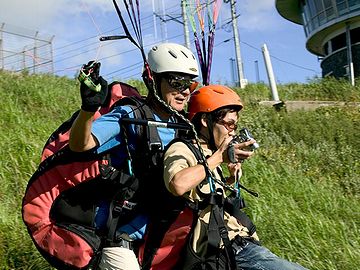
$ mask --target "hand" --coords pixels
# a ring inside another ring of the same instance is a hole
[[[229,169],[230,177],[226,179],[228,184],[232,184],[239,179],[242,175],[241,163],[228,163],[227,165],[228,171]]]
[[[82,76],[79,76],[79,80],[81,81],[80,87],[80,91],[82,102],[82,107],[81,105],[82,110],[89,112],[96,112],[104,103],[106,99],[108,92],[108,85],[106,80],[99,76],[100,66],[99,62],[90,61],[90,62],[82,67],[81,72]],[[99,87],[99,91],[94,88]]]
[[[250,140],[245,142],[233,144],[231,147],[231,152],[228,147],[227,155],[228,153],[228,159],[230,162],[229,154],[231,158],[232,156],[232,163],[237,163],[242,162],[247,159],[251,157],[254,153],[252,150],[248,150],[251,148],[249,146],[257,142],[253,139]]]

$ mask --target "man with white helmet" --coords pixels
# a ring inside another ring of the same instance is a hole
[[[175,122],[180,121],[176,116],[183,111],[191,92],[196,88],[197,84],[193,79],[198,76],[198,63],[192,52],[183,46],[171,43],[164,43],[153,47],[149,51],[143,74],[143,79],[148,89],[148,95],[141,107],[149,107],[156,121]],[[82,83],[80,89],[82,100],[81,110],[72,127],[69,144],[71,151],[80,152],[93,150],[99,153],[110,151],[112,166],[123,166],[126,150],[136,152],[139,141],[134,125],[130,125],[126,132],[128,137],[124,140],[122,126],[122,118],[134,118],[134,110],[138,109],[127,105],[117,106],[112,111],[93,121],[94,115],[101,105],[105,102],[108,90],[106,81],[101,76],[97,79],[101,86],[101,90],[97,92],[89,88],[86,84]],[[99,269],[123,269],[130,270],[139,268],[135,254],[126,243],[142,239],[148,221],[147,214],[140,213],[131,218],[128,223],[118,226],[117,231],[121,233],[122,245],[114,247],[104,247],[102,257],[99,265]],[[174,129],[166,128],[156,128],[162,145],[160,151],[177,135]],[[106,225],[110,208],[106,205],[99,205],[98,213],[95,219],[96,226],[101,227]],[[141,160],[135,159],[132,166],[141,170]],[[154,180],[156,176],[150,176],[147,181]],[[158,175],[163,173],[161,167]]]

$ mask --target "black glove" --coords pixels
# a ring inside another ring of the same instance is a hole
[[[106,99],[108,92],[108,84],[106,80],[99,76],[100,66],[99,62],[90,61],[89,63],[83,66],[80,72],[79,79],[81,83],[80,86],[80,90],[82,102],[82,107],[81,105],[82,110],[90,112],[95,112],[102,106]]]

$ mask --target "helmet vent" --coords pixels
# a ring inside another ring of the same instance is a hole
[[[169,52],[169,54],[175,58],[177,58],[177,57],[176,53],[171,50],[167,51]]]
[[[219,94],[224,94],[224,91],[221,89],[212,89],[213,91]]]
[[[185,52],[181,51],[183,55],[187,58],[188,58],[187,54]]]

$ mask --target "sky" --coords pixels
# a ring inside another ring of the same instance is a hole
[[[131,79],[140,79],[142,68],[142,60],[140,52],[129,40],[123,40],[100,42],[99,36],[115,34],[120,35],[124,33],[111,0],[58,0],[54,1],[42,0],[0,0],[1,7],[0,18],[0,25],[4,22],[3,29],[7,31],[3,36],[3,48],[12,51],[18,51],[28,47],[30,40],[6,33],[14,31],[33,35],[37,31],[39,38],[47,40],[52,37],[54,71],[56,75],[73,77],[82,65],[93,59],[101,62],[101,74],[109,81],[116,79],[124,81]],[[238,30],[240,41],[240,48],[244,78],[253,83],[260,81],[268,83],[268,80],[261,48],[265,43],[270,53],[272,66],[277,83],[283,84],[295,82],[305,83],[316,77],[321,77],[320,63],[317,57],[306,50],[306,39],[302,25],[295,24],[285,19],[279,15],[275,7],[275,0],[237,0],[236,5]],[[171,18],[181,19],[181,0],[140,0],[140,8],[143,43],[146,51],[156,44],[164,41],[184,44],[184,36],[183,25]],[[221,7],[215,36],[211,76],[211,82],[233,84],[234,79],[231,59],[236,59],[232,26],[229,22],[231,18],[230,3],[223,2]],[[27,52],[25,57],[36,63],[40,63],[41,53],[49,60],[49,51],[38,52],[39,58],[34,57],[31,51]],[[117,0],[125,20],[128,21],[126,10],[121,0]],[[196,54],[193,39],[193,33],[189,24],[192,51]],[[166,19],[167,23],[161,23],[161,19]],[[13,60],[14,70],[18,68]]]

